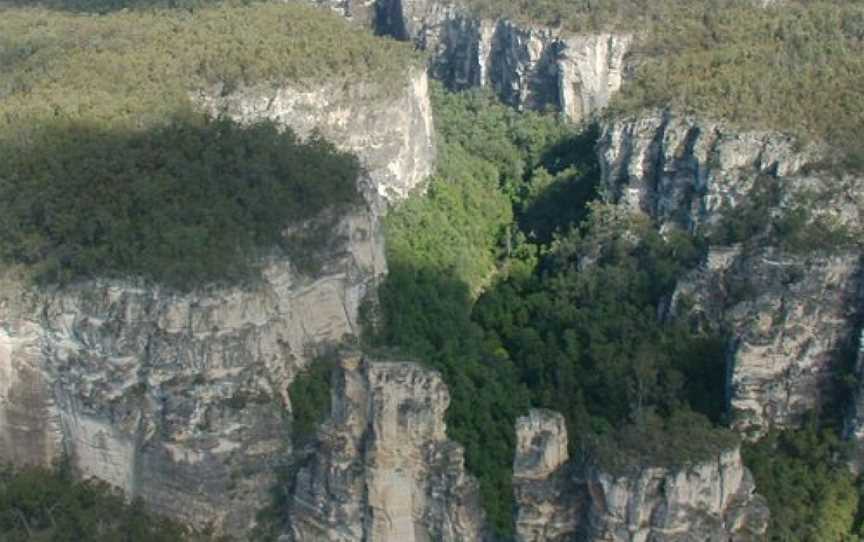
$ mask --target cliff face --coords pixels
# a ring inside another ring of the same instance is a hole
[[[596,465],[588,464],[580,473],[565,463],[567,438],[563,417],[556,413],[547,411],[534,411],[517,423],[517,451],[514,465],[518,539],[527,542],[549,542],[575,540],[636,542],[648,540],[662,542],[747,540],[765,533],[769,513],[763,499],[755,494],[751,476],[742,463],[739,448],[727,449],[710,460],[676,468],[635,466],[625,474],[613,474]]]
[[[359,81],[344,81],[312,87],[286,88],[259,87],[242,89],[228,93],[221,87],[202,92],[194,98],[204,109],[214,114],[224,114],[243,123],[268,118],[280,125],[289,126],[300,136],[307,137],[315,132],[344,149],[357,153],[368,173],[368,177],[361,180],[368,200],[375,206],[381,199],[392,202],[403,199],[432,173],[435,158],[434,129],[428,90],[428,77],[420,68],[412,68],[404,81],[388,81],[384,92],[380,83],[373,85]]]
[[[313,274],[281,256],[265,262],[261,281],[236,288],[208,287],[185,295],[133,281],[89,281],[61,289],[30,287],[7,271],[0,282],[0,460],[21,464],[47,464],[65,454],[80,475],[97,477],[145,499],[155,510],[197,525],[212,523],[218,528],[240,533],[247,531],[256,510],[268,502],[274,462],[292,451],[285,420],[289,419],[286,386],[317,351],[357,332],[358,304],[386,270],[380,216],[384,198],[396,200],[416,185],[431,168],[434,152],[424,74],[416,73],[400,93],[389,101],[353,102],[354,95],[329,88],[317,91],[280,89],[270,101],[248,89],[220,100],[202,97],[203,103],[246,121],[267,116],[304,134],[316,127],[342,148],[357,151],[369,174],[362,181],[368,200],[342,216],[325,213],[291,233],[325,232],[312,255],[320,264]]]
[[[517,539],[522,542],[563,542],[574,539],[575,533],[585,534],[584,517],[587,498],[584,486],[574,477],[574,469],[568,462],[568,438],[564,417],[558,413],[546,410],[533,410],[526,416],[518,419],[516,428],[517,444],[514,460],[514,495],[517,506],[515,523]]]
[[[289,514],[292,539],[298,542],[323,540],[336,541],[416,542],[432,540],[451,541],[474,541],[483,539],[483,520],[476,481],[465,473],[462,447],[446,439],[443,418],[449,402],[449,394],[439,374],[414,364],[373,362],[356,357],[345,359],[338,371],[332,394],[332,412],[330,420],[319,430],[313,453],[297,474]]]
[[[493,20],[480,18],[454,3],[429,0],[378,0],[377,5],[377,26],[380,33],[411,41],[431,55],[431,74],[451,89],[458,90],[474,87],[489,88],[505,102],[521,109],[557,109],[576,122],[587,118],[607,105],[610,99],[621,87],[624,70],[624,57],[631,45],[632,36],[625,34],[598,33],[592,34],[572,34],[545,27],[518,23],[504,19]]]
[[[771,427],[794,427],[807,412],[833,399],[835,376],[855,336],[860,294],[860,258],[856,250],[821,238],[814,246],[796,247],[776,229],[744,244],[726,243],[720,233],[742,213],[777,221],[796,206],[805,206],[810,214],[809,223],[820,220],[854,232],[860,228],[859,210],[864,202],[864,186],[859,178],[807,171],[819,156],[818,149],[797,149],[791,140],[774,133],[735,131],[721,124],[658,112],[607,124],[599,145],[604,188],[609,199],[653,216],[662,230],[677,228],[706,235],[712,245],[702,266],[680,282],[670,309],[690,315],[696,325],[728,330],[729,400],[736,428],[755,438]],[[773,201],[763,204],[766,191],[773,191]]]

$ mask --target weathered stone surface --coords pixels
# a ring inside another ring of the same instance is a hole
[[[706,461],[673,468],[664,468],[648,465],[633,465],[624,473],[611,474],[592,462],[580,470],[566,462],[566,453],[567,434],[563,417],[551,411],[532,411],[528,417],[522,418],[517,423],[517,447],[514,465],[514,486],[517,508],[516,532],[518,540],[526,542],[562,542],[572,540],[615,542],[696,542],[758,539],[767,530],[768,510],[763,498],[755,494],[751,475],[743,465],[738,447],[728,449]]]
[[[377,5],[377,23],[379,32],[413,42],[431,55],[430,73],[451,89],[459,90],[472,87],[490,88],[505,102],[522,109],[558,109],[577,122],[586,119],[606,106],[623,82],[624,58],[632,42],[632,35],[607,33],[574,34],[547,27],[514,22],[504,19],[491,20],[478,17],[454,2],[427,0],[378,0]]]
[[[369,201],[374,205],[379,198],[391,202],[403,199],[432,173],[436,154],[434,128],[428,90],[428,77],[421,68],[412,68],[403,81],[394,81],[372,84],[356,81],[325,83],[312,87],[244,88],[225,94],[223,88],[212,88],[196,96],[196,101],[213,114],[225,114],[244,123],[265,118],[290,127],[302,137],[317,133],[341,148],[356,153],[369,173],[363,187]]]
[[[381,236],[369,215],[359,214],[344,218],[335,233],[342,240],[326,258],[327,266],[319,277],[301,277],[287,261],[273,261],[264,268],[264,281],[252,287],[216,289],[183,295],[129,282],[88,282],[58,291],[32,291],[14,281],[4,283],[0,297],[0,341],[0,457],[15,462],[48,464],[64,451],[79,474],[100,478],[148,502],[155,510],[200,525],[210,523],[244,531],[267,496],[272,464],[291,449],[283,418],[287,403],[284,391],[296,372],[308,361],[312,352],[356,332],[357,306],[384,268]]]
[[[514,494],[517,505],[515,522],[517,539],[522,542],[562,542],[573,539],[583,520],[585,497],[584,487],[574,478],[572,466],[568,464],[568,439],[564,417],[558,413],[546,410],[532,410],[529,415],[518,419],[516,428],[517,444],[514,461]]]
[[[729,330],[729,396],[735,427],[753,438],[772,428],[796,426],[805,414],[833,399],[835,374],[855,335],[858,308],[860,304],[860,255],[851,248],[822,246],[800,252],[783,247],[778,236],[771,234],[743,247],[713,244],[703,265],[681,281],[671,303],[673,312],[686,311],[698,325]],[[614,121],[606,125],[598,147],[602,171],[602,185],[608,199],[652,216],[662,230],[677,229],[705,234],[712,240],[712,231],[753,196],[759,183],[769,178],[779,188],[778,204],[762,211],[769,220],[805,196],[813,217],[825,217],[854,231],[860,231],[859,211],[864,203],[864,186],[860,178],[807,171],[820,158],[818,147],[798,148],[792,139],[770,132],[742,132],[716,122],[662,112],[649,112],[639,117]]]
[[[297,475],[289,515],[292,539],[298,542],[323,540],[347,542],[373,540],[377,542],[466,541],[482,540],[484,524],[476,481],[465,473],[462,447],[446,439],[443,417],[449,402],[449,394],[439,374],[412,363],[375,362],[348,356],[343,362],[332,391],[332,418],[320,429],[312,454]]]
[[[642,541],[671,542],[720,542],[756,539],[767,531],[769,514],[765,500],[756,494],[751,475],[742,464],[739,447],[721,452],[714,460],[674,469],[651,467],[636,468],[630,474],[618,476],[590,467],[586,480],[589,496],[587,515],[588,540],[633,542]]]
[[[267,117],[306,136],[316,129],[344,149],[356,151],[368,171],[360,180],[367,200],[340,216],[328,211],[294,231],[324,227],[328,233],[314,255],[321,265],[313,274],[281,255],[263,261],[262,280],[235,287],[208,286],[184,295],[138,281],[87,281],[63,288],[33,288],[6,271],[0,284],[0,460],[23,464],[47,464],[65,454],[80,475],[100,478],[123,489],[128,495],[143,497],[153,509],[199,526],[208,523],[233,533],[247,533],[256,511],[268,502],[274,464],[292,452],[286,424],[289,406],[285,390],[297,371],[318,351],[357,333],[358,306],[386,271],[380,218],[387,201],[406,196],[431,171],[434,149],[425,74],[417,70],[395,94],[352,102],[357,93],[374,93],[359,82],[353,91],[336,88],[272,91],[272,96],[248,89],[224,96],[201,94],[201,105],[245,122]]]

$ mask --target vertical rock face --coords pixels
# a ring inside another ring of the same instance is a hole
[[[589,500],[587,515],[588,540],[633,542],[640,541],[675,542],[719,542],[756,539],[766,531],[769,517],[767,506],[763,498],[754,494],[755,488],[749,471],[743,466],[739,448],[723,451],[713,460],[675,469],[654,467],[644,467],[624,475],[615,475],[590,467],[586,477]]]
[[[605,107],[622,85],[625,55],[630,48],[632,36],[625,34],[598,33],[592,34],[571,34],[547,27],[518,23],[503,19],[493,20],[480,18],[454,3],[428,0],[379,0],[377,4],[377,23],[379,32],[415,42],[419,48],[431,53],[431,73],[448,87],[457,90],[474,87],[490,88],[504,101],[520,109],[557,109],[576,122],[583,120]]]
[[[787,247],[776,232],[744,247],[713,242],[703,266],[681,281],[673,298],[672,311],[687,312],[699,325],[729,329],[729,397],[737,428],[754,438],[772,427],[794,427],[805,414],[832,399],[834,378],[855,335],[856,313],[860,303],[860,257],[853,249],[825,244],[799,251]],[[806,172],[805,166],[817,160],[817,150],[796,148],[790,139],[768,132],[738,132],[718,123],[657,112],[607,124],[599,144],[604,189],[609,199],[654,217],[662,231],[675,228],[707,234],[712,241],[712,232],[759,196],[758,192],[770,183],[777,188],[776,202],[759,211],[768,221],[803,201],[814,217],[820,217],[857,232],[860,227],[859,212],[864,196],[861,179]]]
[[[568,439],[564,417],[558,413],[545,410],[532,410],[527,417],[518,418],[516,428],[517,444],[514,462],[514,494],[517,505],[517,510],[515,523],[517,539],[522,542],[562,542],[573,539],[580,527],[586,501],[584,488],[573,476],[573,470],[568,463]]]
[[[268,502],[274,463],[291,453],[286,388],[296,373],[321,349],[357,333],[358,305],[386,270],[380,215],[386,201],[403,197],[431,170],[434,151],[425,75],[419,71],[393,93],[382,99],[353,102],[354,92],[372,92],[372,88],[349,91],[333,88],[271,91],[272,96],[248,90],[218,98],[203,93],[201,104],[245,122],[267,117],[304,135],[316,128],[342,148],[357,152],[368,173],[361,181],[368,199],[345,214],[326,213],[296,229],[327,232],[313,256],[322,265],[312,274],[282,256],[264,261],[261,281],[234,287],[207,287],[185,295],[136,281],[87,281],[63,288],[33,288],[8,270],[0,278],[0,461],[47,465],[64,454],[81,475],[100,478],[145,501],[157,511],[199,526],[209,523],[224,531],[246,533],[258,509]]]
[[[253,287],[212,290],[185,295],[121,282],[89,282],[59,291],[30,291],[24,284],[7,280],[0,293],[0,458],[20,464],[48,464],[65,453],[79,474],[103,479],[131,495],[143,497],[155,510],[198,525],[209,523],[244,531],[267,496],[272,462],[290,451],[290,440],[283,422],[285,387],[315,350],[355,332],[357,308],[364,294],[385,269],[380,233],[369,215],[358,214],[342,219],[334,235],[341,239],[324,258],[328,263],[318,277],[301,277],[287,261],[274,261],[265,268],[263,282]]]
[[[428,76],[421,68],[412,68],[403,81],[387,81],[383,90],[380,83],[372,84],[361,81],[344,81],[320,84],[313,87],[245,88],[226,94],[222,88],[212,88],[195,96],[196,102],[213,114],[224,114],[243,123],[269,118],[282,126],[289,126],[304,138],[316,132],[345,150],[356,152],[369,174],[363,187],[369,200],[374,204],[376,200],[395,201],[403,199],[432,173],[436,155],[434,129],[428,86]]]
[[[476,481],[465,473],[462,447],[446,439],[443,418],[449,402],[449,394],[439,374],[414,364],[373,362],[356,357],[344,360],[333,389],[331,418],[320,430],[310,459],[298,472],[289,513],[292,539],[298,542],[325,540],[335,541],[418,542],[437,540],[458,542],[482,540],[484,527]]]
[[[755,494],[751,476],[742,463],[739,448],[731,448],[706,461],[674,468],[645,465],[632,467],[625,473],[612,473],[595,464],[588,464],[581,473],[565,463],[567,435],[563,417],[556,413],[547,411],[534,411],[517,422],[517,447],[514,465],[514,485],[517,508],[517,538],[526,542],[560,542],[571,540],[630,542],[643,541],[663,542],[748,540],[765,533],[769,513],[763,498]]]

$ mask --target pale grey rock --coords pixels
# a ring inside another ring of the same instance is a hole
[[[550,108],[563,112],[571,121],[578,122],[588,119],[607,105],[612,97],[621,87],[625,70],[625,57],[632,43],[633,35],[622,33],[571,34],[558,29],[500,19],[494,20],[478,17],[457,3],[428,0],[379,0],[377,4],[377,31],[405,40],[410,40],[430,54],[430,73],[451,89],[458,90],[475,87],[489,88],[505,102],[520,109],[543,110]]]
[[[376,0],[304,0],[308,2],[321,7],[327,8],[353,22],[366,27],[374,25],[375,15]]]
[[[601,467],[602,458],[596,458],[579,468],[566,461],[567,432],[562,415],[549,411],[534,411],[517,422],[517,447],[514,465],[514,487],[517,511],[516,529],[517,539],[522,542],[563,542],[573,540],[613,542],[719,542],[757,540],[766,532],[769,516],[765,500],[755,493],[752,477],[741,461],[740,447],[729,448],[706,460],[676,467],[632,465],[624,472],[611,472]]]
[[[635,468],[626,475],[615,475],[590,466],[586,476],[588,496],[587,517],[587,540],[625,542],[717,542],[759,540],[767,531],[769,514],[765,499],[756,494],[752,476],[742,463],[740,448],[736,447],[722,452],[710,460],[676,468],[645,467]]]
[[[257,509],[267,503],[273,465],[292,451],[286,425],[288,413],[287,385],[316,351],[357,333],[358,304],[385,270],[381,235],[371,216],[360,213],[343,218],[333,235],[341,240],[323,258],[327,263],[319,276],[301,276],[288,261],[275,259],[265,266],[261,283],[245,287],[213,288],[185,295],[128,281],[92,281],[59,290],[32,291],[18,281],[4,281],[0,298],[0,458],[19,464],[47,464],[65,454],[80,476],[101,478],[132,496],[142,497],[155,510],[199,526],[210,523],[221,529],[244,532],[250,527]]]
[[[347,211],[324,211],[320,216],[285,233],[294,236],[323,228],[327,233],[315,253],[292,256],[315,259],[321,264],[315,272],[283,255],[263,259],[261,280],[232,287],[208,286],[183,294],[136,280],[90,280],[59,289],[31,287],[7,269],[0,280],[0,461],[47,465],[65,455],[77,473],[105,480],[131,496],[141,497],[155,510],[197,526],[211,524],[218,530],[244,536],[253,525],[256,511],[268,503],[274,468],[292,454],[287,386],[317,353],[357,334],[359,305],[386,272],[381,217],[388,202],[407,196],[431,170],[435,154],[425,74],[418,68],[389,94],[358,81],[351,90],[333,85],[315,89],[239,89],[232,94],[202,93],[195,97],[204,108],[246,122],[267,117],[306,136],[316,130],[343,149],[357,152],[366,169],[360,180],[366,199]]]
[[[736,429],[755,439],[771,428],[796,427],[808,413],[834,399],[834,380],[843,357],[855,335],[860,299],[860,253],[852,248],[827,246],[805,253],[782,249],[777,239],[769,235],[745,247],[712,244],[704,264],[680,282],[671,302],[672,313],[688,313],[697,325],[728,330],[731,335],[728,347],[728,396]],[[660,111],[608,122],[598,145],[605,198],[630,210],[649,214],[663,231],[678,229],[705,234],[711,239],[713,229],[751,197],[760,179],[772,179],[779,188],[779,204],[764,211],[768,217],[782,212],[805,196],[811,198],[810,212],[860,232],[860,210],[864,204],[864,185],[858,177],[818,172],[812,167],[820,158],[819,146],[800,147],[790,138],[776,133],[739,131],[721,123]]]
[[[434,126],[429,95],[427,74],[420,67],[410,68],[402,81],[377,82],[372,84],[361,81],[337,81],[313,86],[240,88],[229,92],[221,86],[205,90],[194,96],[195,101],[212,114],[223,114],[242,122],[250,122],[266,118],[293,129],[302,138],[318,133],[344,150],[356,153],[369,174],[363,186],[368,202],[384,210],[380,203],[391,203],[404,199],[413,191],[419,188],[433,171],[436,154]]]
[[[583,486],[573,477],[573,468],[568,462],[568,438],[564,417],[558,413],[546,410],[532,410],[528,415],[517,420],[516,431],[517,443],[514,460],[514,497],[517,505],[515,523],[516,538],[521,542],[562,542],[572,540],[584,522],[583,516],[586,499]]]
[[[444,414],[449,404],[449,394],[439,373],[411,363],[369,361],[356,356],[346,356],[338,370],[332,392],[331,419],[320,428],[309,458],[297,473],[288,517],[291,527],[290,538],[296,542],[325,540],[344,542],[374,541],[378,542],[473,541],[483,540],[484,519],[480,508],[477,482],[465,472],[462,447],[446,439]]]

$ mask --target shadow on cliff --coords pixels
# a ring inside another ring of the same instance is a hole
[[[28,266],[40,282],[53,284],[88,278],[137,276],[183,290],[210,283],[242,281],[256,277],[258,258],[279,247],[291,253],[282,233],[287,226],[319,218],[325,209],[343,209],[362,201],[355,182],[361,170],[357,158],[320,139],[303,140],[267,121],[244,127],[227,119],[211,119],[202,114],[188,113],[149,129],[108,128],[93,124],[59,121],[36,126],[8,125],[0,137],[0,227],[5,232],[0,241],[0,259]],[[311,258],[311,254],[292,254],[298,261]]]

